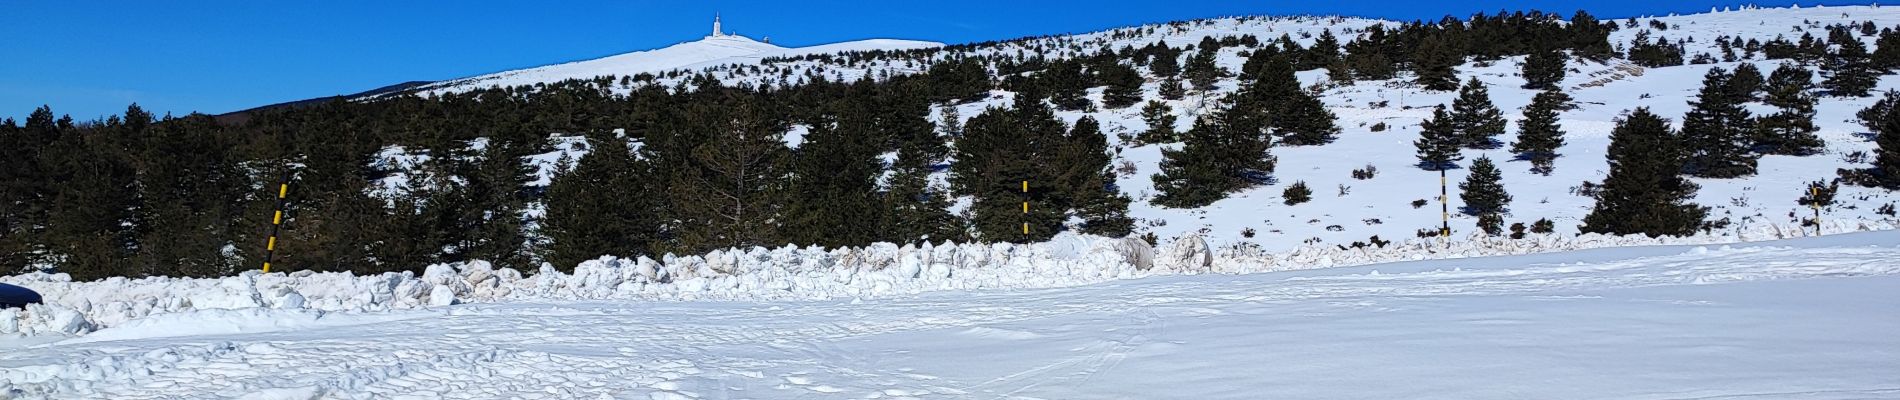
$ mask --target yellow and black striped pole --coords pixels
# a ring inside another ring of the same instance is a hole
[[[1028,221],[1029,215],[1028,186],[1026,180],[1022,182],[1022,191],[1024,198],[1022,205],[1023,214],[1025,219],[1022,226],[1023,234],[1027,237],[1030,232],[1030,225]]]
[[[1816,228],[1816,236],[1822,235],[1821,217],[1820,190],[1821,188],[1818,182],[1810,186],[1811,199],[1810,204],[1814,214],[1814,221]]]
[[[1441,222],[1442,224],[1440,236],[1448,239],[1450,234],[1449,221],[1448,196],[1448,180],[1445,169],[1441,167],[1441,194],[1440,198],[1441,204]]]
[[[271,228],[267,243],[265,257],[262,267],[262,272],[269,273],[271,269],[271,264],[274,259],[274,253],[280,228],[283,221],[287,192],[291,174],[287,172],[277,191],[277,199]]]

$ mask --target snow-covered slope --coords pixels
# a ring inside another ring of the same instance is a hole
[[[1886,231],[1723,247],[1632,247],[1528,256],[1452,259],[1243,276],[1175,276],[1072,288],[802,302],[652,302],[551,300],[546,295],[497,304],[470,304],[405,311],[327,313],[306,309],[203,310],[144,319],[71,340],[25,346],[0,340],[0,398],[488,399],[905,398],[1404,398],[1409,399],[1756,398],[1855,399],[1896,397],[1893,378],[1900,375],[1900,313],[1900,232]],[[549,281],[536,290],[564,290]]]
[[[941,46],[941,43],[905,40],[883,39],[864,40],[797,48],[786,48],[736,35],[712,36],[659,49],[633,52],[594,59],[497,73],[439,82],[416,88],[414,92],[435,94],[459,92],[492,87],[507,87],[556,82],[571,79],[587,79],[604,76],[631,76],[644,73],[658,73],[675,70],[691,71],[709,67],[740,64],[755,64],[766,58],[859,51],[916,49]]]

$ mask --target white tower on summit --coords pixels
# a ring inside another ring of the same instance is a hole
[[[710,37],[723,37],[724,35],[721,30],[721,24],[719,15],[716,13],[712,31]]]

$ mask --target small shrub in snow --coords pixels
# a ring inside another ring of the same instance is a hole
[[[1510,237],[1513,239],[1523,239],[1527,234],[1527,228],[1521,221],[1513,224],[1509,228],[1511,232]]]
[[[1369,128],[1370,132],[1381,132],[1385,131],[1390,127],[1384,122],[1380,122],[1373,125]]]
[[[1429,203],[1424,199],[1418,199],[1411,202],[1411,206],[1415,209],[1421,208]]]
[[[1335,224],[1336,225],[1330,225],[1325,228],[1328,231],[1339,232],[1344,230],[1343,226]]]
[[[1492,213],[1488,213],[1478,217],[1477,224],[1478,228],[1487,234],[1492,235],[1498,235],[1502,234],[1503,228],[1503,220],[1498,214]]]
[[[1352,178],[1359,180],[1366,180],[1374,178],[1378,172],[1375,166],[1368,164],[1365,168],[1352,170]]]
[[[1303,181],[1297,181],[1283,191],[1284,204],[1290,206],[1310,201],[1313,193]]]
[[[1255,237],[1256,233],[1255,229],[1249,227],[1242,230],[1241,235],[1246,238],[1251,238]]]
[[[1545,234],[1554,233],[1554,223],[1547,219],[1540,219],[1532,223],[1531,232],[1536,233]]]

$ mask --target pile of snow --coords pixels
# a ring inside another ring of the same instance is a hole
[[[1755,226],[1712,235],[1683,237],[1533,235],[1524,239],[1476,236],[1450,241],[1416,240],[1380,248],[1303,247],[1283,252],[1268,252],[1244,243],[1216,247],[1200,236],[1181,237],[1156,250],[1141,240],[1064,234],[1045,244],[958,244],[903,246],[883,243],[861,248],[760,248],[719,250],[702,256],[666,256],[659,259],[605,257],[580,264],[571,274],[545,266],[532,275],[478,261],[428,266],[420,276],[408,272],[365,276],[307,271],[264,274],[253,272],[217,279],[159,277],[72,282],[67,274],[30,274],[0,277],[0,281],[42,292],[46,303],[21,310],[0,310],[0,337],[85,334],[158,315],[206,310],[282,309],[356,313],[436,307],[465,303],[544,299],[719,300],[816,300],[840,298],[881,298],[947,290],[1055,288],[1166,274],[1247,273],[1322,268],[1429,259],[1524,254],[1622,246],[1720,243],[1779,239],[1812,235],[1812,228]],[[1843,220],[1823,225],[1824,231],[1834,233],[1896,229],[1893,223]],[[225,331],[274,329],[235,323]],[[316,313],[299,319],[312,323],[324,314]]]

